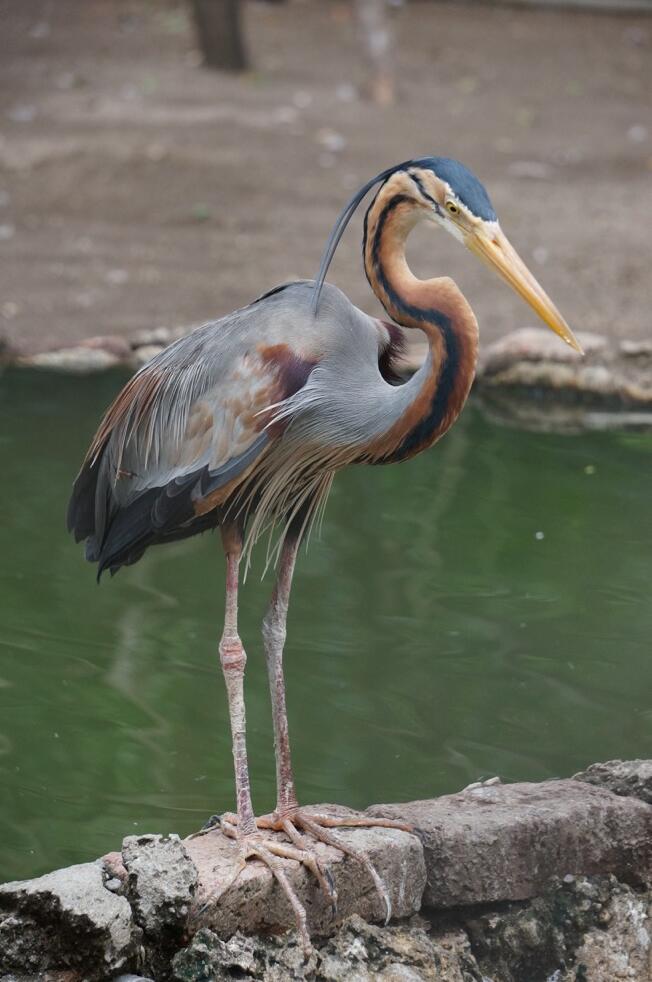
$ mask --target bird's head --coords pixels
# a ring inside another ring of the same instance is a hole
[[[494,270],[531,306],[546,325],[577,351],[583,351],[566,321],[503,233],[486,189],[473,173],[458,161],[441,157],[425,157],[404,162],[379,174],[356,193],[342,212],[327,244],[317,282],[316,298],[338,243],[345,228],[361,200],[376,185],[389,197],[392,192],[402,195],[413,207],[413,219],[426,218],[447,231]]]

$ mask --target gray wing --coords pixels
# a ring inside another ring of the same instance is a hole
[[[304,415],[309,403],[293,402],[322,362],[336,360],[362,335],[376,365],[382,340],[374,321],[359,313],[335,287],[325,289],[317,318],[310,309],[311,284],[306,282],[279,287],[254,303],[175,342],[141,369],[121,391],[102,421],[73,488],[67,523],[77,540],[87,539],[87,558],[113,570],[140,557],[148,544],[203,530],[217,520],[206,516],[245,477],[283,436],[290,420]],[[355,323],[359,314],[365,326]]]

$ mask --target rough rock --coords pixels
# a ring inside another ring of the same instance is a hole
[[[0,976],[0,982],[83,982],[83,978],[79,972],[66,970],[61,971],[56,970],[35,974],[13,974]],[[147,981],[152,982],[152,980]]]
[[[489,391],[481,388],[478,398],[479,407],[487,419],[496,424],[533,432],[572,434],[587,432],[631,431],[638,432],[652,430],[652,412],[627,410],[621,408],[607,409],[570,403],[561,399],[557,402],[532,397],[527,394],[523,395],[516,390],[498,387]]]
[[[225,942],[209,929],[201,929],[187,948],[177,953],[172,964],[172,977],[179,982],[197,982],[239,979],[264,982],[288,982],[308,978],[316,982],[566,982],[615,982],[619,979],[648,982],[652,950],[649,926],[650,892],[639,894],[611,877],[577,878],[571,876],[552,882],[544,895],[535,900],[485,908],[461,908],[453,915],[432,915],[429,920],[416,916],[404,924],[382,928],[370,925],[355,916],[349,918],[332,938],[316,940],[314,954],[306,961],[294,935],[275,937],[248,937],[238,933]]]
[[[652,807],[635,799],[620,797],[606,790],[569,779],[533,784],[492,785],[470,788],[458,794],[429,801],[371,807],[369,813],[409,821],[422,832],[428,878],[423,905],[434,908],[531,898],[544,890],[549,879],[554,876],[612,873],[627,882],[644,883],[652,876]]]
[[[639,760],[627,761],[615,760],[604,763],[597,763],[592,765],[584,771],[574,775],[573,779],[604,787],[618,795],[635,797],[652,805],[652,760]]]
[[[101,861],[64,868],[30,881],[8,883],[0,886],[0,975],[11,972],[43,973],[49,971],[74,971],[83,968],[86,980],[101,979],[126,965],[135,954],[140,938],[140,932],[133,922],[128,901],[104,889]]]
[[[555,334],[548,330],[536,327],[527,327],[518,329],[509,333],[483,350],[481,365],[482,374],[491,376],[522,362],[563,364],[580,366],[586,364],[587,357],[593,360],[594,356],[602,357],[609,346],[608,338],[587,332],[578,332],[577,338],[583,349],[583,355],[561,342]]]
[[[164,347],[181,337],[191,332],[195,328],[192,326],[178,326],[174,328],[160,326],[155,328],[145,329],[140,331],[135,334],[131,342],[131,347],[136,348],[150,346]]]
[[[113,355],[122,360],[126,360],[129,356],[131,352],[131,346],[125,338],[117,335],[101,335],[84,339],[79,343],[79,347],[105,351]]]
[[[268,869],[258,862],[249,864],[241,872],[236,844],[218,830],[185,841],[185,847],[197,870],[198,876],[197,896],[193,911],[193,925],[209,927],[221,936],[227,937],[238,930],[253,932],[293,928],[295,918],[287,899]],[[417,836],[394,829],[342,829],[334,833],[344,844],[365,854],[371,861],[387,887],[394,917],[405,917],[419,911],[425,883],[425,868],[422,846]],[[370,921],[384,920],[385,910],[367,871],[360,862],[322,843],[316,843],[315,850],[330,871],[338,894],[338,919],[357,914]],[[313,875],[293,861],[280,860],[306,911],[312,932],[331,933],[338,922],[334,920],[330,904],[317,887]],[[321,805],[313,809],[344,813],[351,810]]]
[[[155,934],[185,924],[196,889],[198,880],[197,871],[178,835],[172,834],[166,836],[152,835],[130,836],[123,840],[122,857],[127,876],[124,892],[130,902],[137,922],[147,934]]]
[[[587,932],[575,954],[576,964],[584,967],[585,979],[597,982],[611,982],[620,979],[628,979],[634,982],[648,982],[652,977],[652,944],[651,931],[652,901],[649,894],[638,896],[628,889],[621,886],[601,912],[600,923]],[[569,974],[564,982],[574,982],[579,977],[576,973],[574,980]]]
[[[122,862],[127,876],[122,880],[122,892],[130,903],[134,921],[143,930],[143,946],[146,954],[142,962],[157,980],[163,975],[172,955],[179,947],[187,932],[190,912],[198,881],[198,873],[178,835],[152,835],[125,837],[122,846]]]
[[[479,913],[470,910],[459,912],[474,954],[482,969],[483,977],[496,982],[615,982],[619,979],[648,982],[652,955],[650,932],[650,892],[638,894],[612,877],[576,878],[568,875],[563,881],[555,881],[544,895],[528,903],[519,903]]]
[[[323,982],[489,982],[649,982],[652,978],[651,889],[642,885],[652,878],[652,805],[576,779],[533,785],[477,784],[447,798],[372,809],[414,822],[424,839],[401,831],[372,829],[336,830],[345,843],[366,853],[387,883],[397,920],[383,929],[363,921],[382,918],[384,911],[365,866],[322,844],[316,849],[332,873],[340,900],[336,918],[309,874],[290,861],[280,861],[308,911],[315,949],[308,964],[296,935],[293,915],[281,889],[268,870],[255,861],[240,869],[236,844],[216,830],[181,843],[177,836],[130,836],[120,852],[109,854],[103,860],[0,888],[0,982],[93,982],[100,979],[131,981],[258,979],[269,982],[308,978]],[[643,794],[650,776],[649,761],[612,762],[584,772]],[[428,872],[422,913],[418,911]]]
[[[296,982],[308,978],[317,982],[474,982],[482,982],[482,975],[470,948],[469,940],[463,931],[451,929],[431,937],[423,927],[406,925],[384,928],[370,925],[357,916],[351,916],[333,937],[318,944],[308,963],[295,939],[268,937],[247,937],[238,933],[225,943],[209,929],[201,929],[188,948],[176,955],[173,961],[173,978],[179,982],[203,982],[208,979],[220,982],[233,979],[252,980],[263,982]]]

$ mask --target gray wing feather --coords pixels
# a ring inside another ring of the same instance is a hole
[[[175,535],[179,527],[195,520],[191,502],[224,486],[252,467],[263,454],[269,474],[276,445],[284,445],[283,459],[300,458],[307,448],[328,466],[331,451],[363,440],[388,422],[383,410],[391,390],[378,371],[378,355],[383,343],[377,322],[356,309],[336,287],[324,285],[317,315],[312,311],[313,281],[303,281],[276,289],[221,320],[204,325],[161,352],[134,376],[107,412],[76,481],[68,512],[69,525],[78,539],[87,538],[89,558],[100,558],[100,567],[135,561],[154,535]],[[279,349],[315,365],[306,382],[289,395],[279,390],[277,374],[265,353]],[[122,550],[107,551],[107,537],[114,537]],[[265,411],[272,424],[264,427],[260,417]]]

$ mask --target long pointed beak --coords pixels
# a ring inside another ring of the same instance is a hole
[[[518,254],[500,228],[497,223],[492,222],[464,235],[464,240],[468,248],[499,273],[502,278],[530,305],[544,322],[550,328],[575,350],[583,354],[581,347],[565,320]]]

